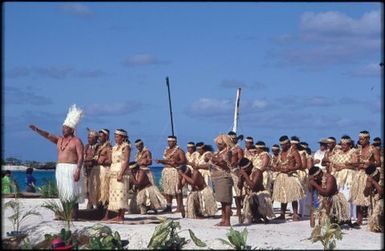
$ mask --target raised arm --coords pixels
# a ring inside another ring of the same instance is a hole
[[[50,141],[55,144],[57,144],[57,143],[59,139],[59,137],[55,135],[51,134],[50,133],[40,129],[34,125],[29,125],[29,126],[31,129],[39,134]]]

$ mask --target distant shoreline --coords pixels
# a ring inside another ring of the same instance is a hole
[[[29,166],[21,165],[2,165],[2,171],[6,170],[15,171],[25,171],[28,167],[29,169]],[[34,168],[34,171],[51,171],[56,169],[53,168],[47,169],[39,168]]]

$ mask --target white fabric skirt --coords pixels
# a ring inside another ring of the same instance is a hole
[[[66,201],[70,200],[77,195],[78,199],[78,203],[83,203],[85,196],[85,186],[83,172],[80,172],[80,176],[79,181],[75,182],[73,177],[76,172],[77,168],[77,164],[61,163],[57,163],[56,167],[55,176],[60,200]]]

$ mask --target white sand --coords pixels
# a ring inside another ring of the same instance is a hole
[[[247,226],[249,233],[247,243],[253,247],[257,247],[263,249],[323,249],[322,243],[312,243],[308,240],[303,240],[310,236],[311,230],[308,220],[303,220],[299,222],[292,222],[290,218],[285,223],[275,224],[256,224]],[[26,230],[30,239],[33,243],[44,239],[44,234],[49,233],[58,233],[63,226],[65,222],[53,220],[54,216],[52,212],[47,209],[40,207],[46,199],[20,199],[24,209],[30,209],[36,207],[42,215],[41,217],[33,217],[26,220],[21,229]],[[208,244],[208,248],[217,249],[228,249],[228,247],[220,242],[217,238],[225,238],[229,228],[225,227],[215,227],[214,225],[219,222],[219,219],[204,219],[198,220],[182,218],[178,212],[173,214],[162,214],[161,216],[177,219],[181,223],[182,229],[186,229],[190,228],[201,240]],[[360,229],[343,229],[343,240],[337,242],[337,249],[382,249],[383,245],[383,234],[368,232],[366,222]],[[103,222],[103,224],[110,226],[113,231],[118,231],[123,239],[128,239],[129,243],[127,247],[130,249],[141,249],[146,248],[156,225],[154,224],[132,225],[127,225],[107,223]],[[7,217],[12,212],[8,209],[3,211],[2,220],[2,237],[6,236],[6,232],[12,230],[12,226]],[[73,230],[96,224],[96,220],[91,222],[74,222]],[[126,219],[139,218],[146,217],[141,215],[126,214]],[[191,241],[186,247],[186,249],[198,249]],[[230,218],[232,224],[238,224],[238,218],[234,216]],[[184,231],[180,235],[189,239],[188,231]],[[232,226],[240,232],[245,226]],[[86,203],[80,205],[81,210],[85,208]],[[3,199],[3,203],[9,200],[10,199]],[[147,215],[147,217],[153,217],[155,215]]]

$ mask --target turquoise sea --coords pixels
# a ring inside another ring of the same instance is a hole
[[[44,184],[44,180],[50,180],[55,181],[55,170],[34,170],[33,175],[34,176],[36,180],[37,186],[41,186]],[[25,171],[11,171],[11,176],[17,183],[21,191],[25,191],[26,185],[26,176]],[[163,166],[152,166],[150,167],[156,181],[158,185],[159,183]]]

